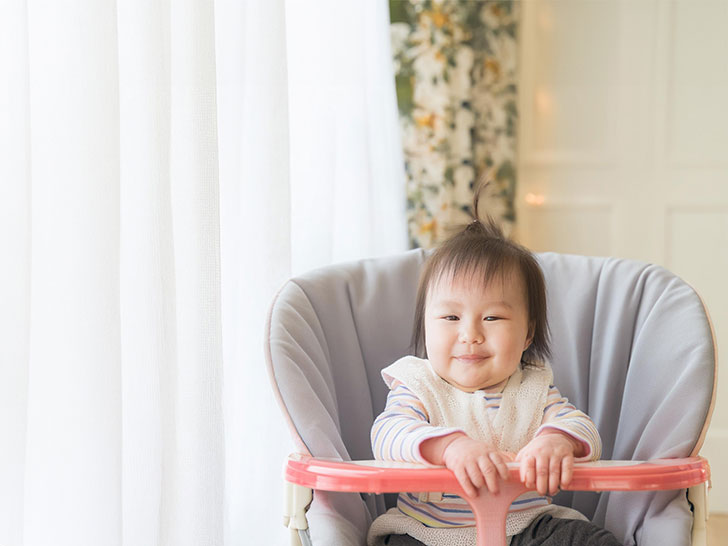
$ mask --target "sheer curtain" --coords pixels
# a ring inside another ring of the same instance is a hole
[[[0,247],[0,545],[122,545],[283,544],[281,461],[291,448],[263,370],[262,333],[267,306],[276,289],[289,275],[330,262],[400,251],[405,247],[404,180],[391,69],[386,1],[355,2],[216,1],[79,0],[72,2],[9,0],[0,5]]]

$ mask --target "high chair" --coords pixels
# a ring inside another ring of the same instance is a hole
[[[553,499],[556,503],[572,507],[615,534],[626,545],[652,546],[705,545],[706,496],[709,479],[708,462],[698,456],[713,408],[717,370],[714,338],[707,312],[694,290],[665,268],[629,260],[545,253],[537,255],[546,279],[554,379],[562,394],[592,417],[602,436],[604,461],[576,466],[572,484]],[[394,504],[395,497],[380,494],[401,491],[463,493],[449,469],[372,461],[369,431],[375,417],[383,410],[388,390],[379,371],[410,351],[417,278],[427,252],[418,249],[395,256],[326,267],[288,281],[272,302],[266,329],[265,350],[271,381],[299,452],[285,461],[285,477],[289,493],[284,521],[291,530],[292,544],[362,545],[371,520]],[[497,497],[480,491],[482,517],[478,517],[478,545],[499,546],[505,539],[502,517],[508,503],[507,494],[516,496],[524,490],[517,478],[517,464],[510,464],[511,478]]]

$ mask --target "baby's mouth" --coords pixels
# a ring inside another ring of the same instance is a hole
[[[468,363],[472,363],[480,361],[488,357],[487,355],[477,354],[464,354],[455,356],[455,359],[464,362]]]

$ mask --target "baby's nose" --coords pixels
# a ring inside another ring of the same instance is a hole
[[[465,343],[479,343],[483,341],[485,336],[484,335],[483,329],[479,323],[466,323],[465,324],[465,320],[463,326],[461,330],[460,337],[461,341]]]

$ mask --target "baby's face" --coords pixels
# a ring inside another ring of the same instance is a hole
[[[429,289],[425,310],[425,334],[427,354],[431,364],[438,375],[457,388],[469,392],[483,389],[493,392],[501,392],[509,378],[519,366],[523,352],[530,344],[528,312],[524,284],[519,274],[504,277],[503,281],[497,276],[486,286],[479,280],[455,277],[452,281],[446,275]]]

